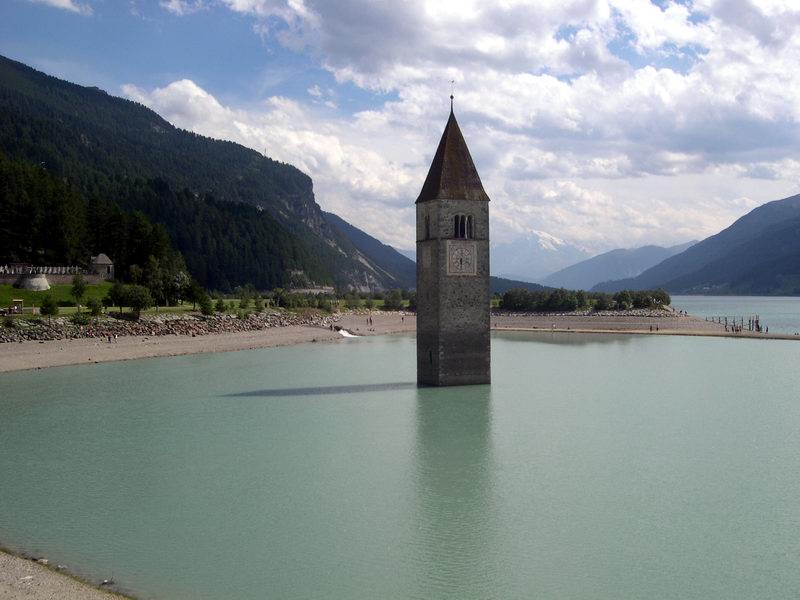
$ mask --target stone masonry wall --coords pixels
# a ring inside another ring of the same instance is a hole
[[[489,203],[463,200],[437,200],[418,205],[418,247],[417,267],[418,277],[417,302],[418,378],[421,383],[436,385],[454,385],[490,382],[490,309],[489,262]],[[476,275],[448,275],[447,242],[454,238],[453,219],[456,214],[472,215],[474,220],[474,234],[472,240],[475,244],[477,263]],[[424,234],[419,225],[426,214],[431,218],[431,240],[420,240],[420,233]],[[430,253],[430,264],[426,267],[425,252]]]

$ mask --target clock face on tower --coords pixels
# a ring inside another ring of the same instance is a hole
[[[477,271],[477,265],[476,246],[474,242],[467,242],[449,241],[447,248],[447,271],[448,275],[476,275]]]

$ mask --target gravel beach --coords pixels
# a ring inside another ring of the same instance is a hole
[[[121,600],[126,597],[115,593],[95,588],[89,585],[31,560],[11,555],[0,551],[0,599],[9,600]]]
[[[193,318],[143,321],[125,329],[125,324],[111,323],[73,336],[55,336],[51,339],[21,339],[0,344],[0,373],[12,371],[143,358],[244,350],[302,343],[343,341],[344,337],[330,326],[344,329],[357,336],[414,333],[417,319],[413,313],[380,312],[373,311],[371,324],[367,313],[346,313],[329,317],[264,316],[243,322],[233,318],[214,319],[203,322]],[[726,332],[723,325],[669,311],[641,311],[628,313],[578,314],[528,314],[495,312],[492,317],[492,330],[519,330],[537,332],[612,333],[711,336],[768,339],[787,339],[800,340],[799,336],[745,332],[737,333]],[[109,343],[106,331],[120,334]]]

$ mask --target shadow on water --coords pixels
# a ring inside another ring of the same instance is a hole
[[[419,596],[458,597],[491,597],[497,593],[492,547],[496,538],[496,503],[493,476],[492,403],[490,385],[446,388],[420,388],[417,392],[415,461],[416,529],[413,547],[418,582],[421,586]]]
[[[604,345],[615,344],[631,344],[642,336],[620,333],[590,333],[568,332],[553,332],[545,330],[539,331],[500,331],[494,332],[494,336],[501,337],[504,341],[513,342],[536,342],[544,344],[566,346]]]
[[[417,389],[417,382],[396,382],[394,383],[385,383],[350,385],[326,386],[299,388],[285,388],[254,390],[229,394],[224,397],[281,397],[304,396],[349,394],[382,392]]]

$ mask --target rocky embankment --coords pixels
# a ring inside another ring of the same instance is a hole
[[[301,314],[282,311],[268,311],[259,313],[251,313],[244,318],[231,314],[218,314],[210,316],[165,314],[144,316],[139,320],[106,316],[97,317],[88,325],[77,325],[68,318],[30,320],[14,319],[12,327],[0,325],[0,343],[96,338],[105,339],[109,336],[160,336],[175,335],[195,337],[210,334],[255,331],[295,325],[329,327],[338,320],[338,316],[313,313]]]

